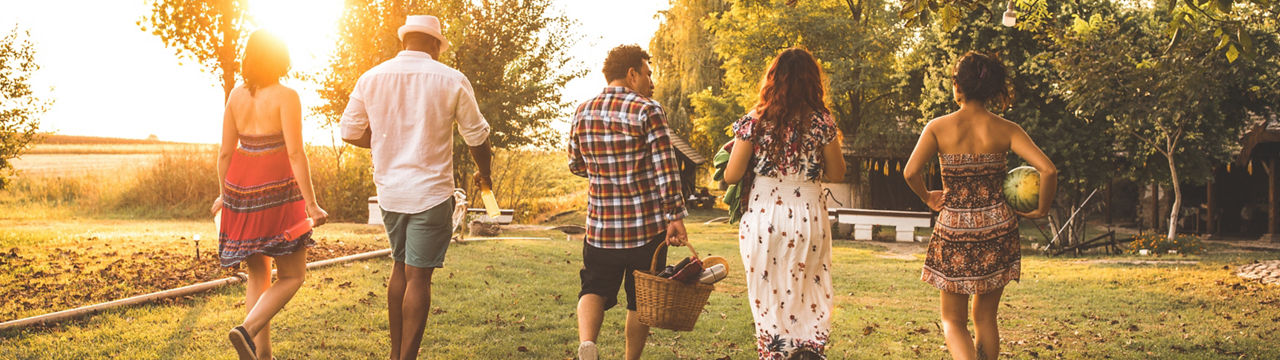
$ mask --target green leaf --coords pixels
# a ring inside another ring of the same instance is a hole
[[[1220,50],[1226,47],[1230,44],[1230,37],[1226,35],[1221,35],[1219,44],[1215,47],[1215,51]]]
[[[1227,55],[1226,56],[1230,63],[1234,63],[1234,61],[1238,58],[1239,54],[1239,52],[1234,44],[1230,45],[1225,55]]]
[[[1215,4],[1218,10],[1224,13],[1230,13],[1232,6],[1232,0],[1215,0]]]
[[[1254,50],[1254,45],[1252,40],[1248,33],[1242,28],[1237,31],[1237,37],[1244,53],[1247,54],[1253,54]]]

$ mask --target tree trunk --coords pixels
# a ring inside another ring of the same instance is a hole
[[[1172,154],[1175,149],[1171,149],[1166,155],[1169,166],[1173,188],[1173,198],[1172,207],[1170,211],[1169,224],[1167,236],[1169,241],[1175,240],[1177,231],[1177,220],[1179,215],[1182,198],[1180,190],[1179,176],[1176,167],[1175,161]]]

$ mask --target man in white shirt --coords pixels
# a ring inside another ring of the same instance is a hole
[[[408,17],[399,34],[404,49],[393,58],[374,67],[359,78],[340,122],[343,140],[359,147],[371,148],[378,199],[395,261],[388,290],[388,312],[390,323],[391,359],[416,359],[430,307],[431,279],[434,269],[442,266],[451,235],[454,184],[452,159],[453,124],[457,123],[459,132],[468,146],[479,170],[475,176],[478,185],[489,187],[491,151],[487,140],[491,129],[478,108],[470,81],[461,73],[435,60],[449,47],[449,42],[442,34],[439,20],[435,16],[415,15]]]

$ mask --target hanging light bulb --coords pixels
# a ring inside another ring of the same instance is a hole
[[[1009,0],[1007,4],[1007,9],[1005,13],[1004,11],[1002,24],[1007,27],[1012,27],[1016,25],[1017,19],[1017,13],[1014,9],[1014,0]]]

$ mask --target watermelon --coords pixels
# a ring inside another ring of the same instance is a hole
[[[1015,210],[1022,212],[1029,212],[1037,209],[1039,204],[1040,184],[1040,174],[1036,169],[1030,166],[1020,166],[1009,171],[1007,176],[1003,184],[1003,192],[1007,203]]]

